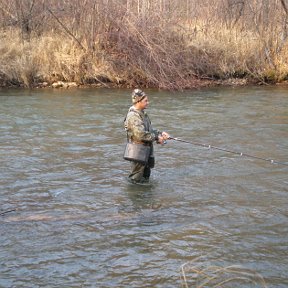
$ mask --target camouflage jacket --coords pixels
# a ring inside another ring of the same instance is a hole
[[[124,127],[127,132],[127,135],[128,141],[138,143],[144,143],[142,144],[148,143],[152,144],[153,141],[157,141],[158,139],[158,135],[162,133],[161,132],[152,128],[151,122],[149,118],[147,113],[144,111],[138,110],[133,107],[135,106],[131,106],[124,121]]]

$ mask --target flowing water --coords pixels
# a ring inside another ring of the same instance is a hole
[[[89,89],[77,90],[0,90],[0,256],[0,287],[118,287],[198,287],[206,281],[206,287],[214,287],[222,281],[231,286],[220,287],[288,287],[288,167],[250,158],[169,140],[166,145],[155,147],[156,165],[152,172],[151,183],[144,186],[129,184],[126,180],[131,165],[122,159],[126,137],[121,124],[130,105],[130,90]],[[148,112],[155,128],[169,132],[172,136],[288,163],[288,90],[280,87],[250,87],[246,88],[219,88],[177,93],[149,91],[150,105]]]

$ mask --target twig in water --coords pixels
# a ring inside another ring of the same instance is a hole
[[[8,213],[16,211],[16,209],[10,209],[12,210],[8,210],[0,213],[0,216],[2,216]]]
[[[197,288],[211,287],[215,288],[222,287],[230,287],[232,286],[225,286],[231,284],[252,283],[258,287],[262,287],[267,288],[264,278],[258,273],[254,271],[238,265],[233,265],[225,267],[221,267],[212,265],[206,265],[203,263],[196,264],[195,261],[191,261],[192,266],[188,267],[187,263],[181,266],[182,274],[182,287],[188,288],[188,282],[189,278],[192,285]]]

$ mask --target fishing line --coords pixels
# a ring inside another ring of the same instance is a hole
[[[179,138],[169,137],[170,140],[178,141],[181,142],[194,145],[197,146],[205,147],[205,148],[217,150],[226,152],[238,155],[238,156],[242,156],[264,161],[269,162],[272,164],[275,164],[288,166],[288,163],[286,163],[278,161],[272,159],[264,158],[252,155],[245,153],[234,151],[227,149],[215,146],[208,144],[198,143],[200,142],[189,141],[183,140]]]

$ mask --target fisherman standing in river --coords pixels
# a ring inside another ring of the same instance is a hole
[[[131,161],[131,172],[128,178],[133,183],[141,183],[148,182],[151,172],[151,168],[154,168],[155,160],[153,150],[153,144],[154,140],[158,144],[164,144],[166,140],[170,137],[168,133],[153,129],[149,118],[145,110],[149,104],[148,97],[141,89],[135,89],[132,93],[132,100],[133,106],[131,106],[124,121],[124,127],[127,133],[127,144],[124,155],[124,159]]]

